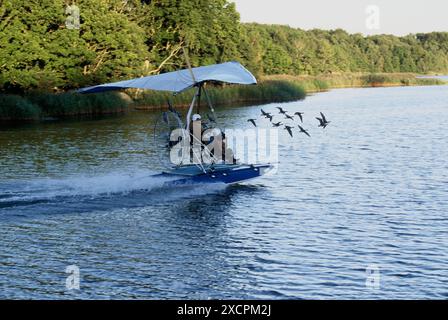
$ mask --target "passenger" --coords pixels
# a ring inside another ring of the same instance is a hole
[[[205,145],[214,142],[215,136],[211,136],[208,142],[202,142],[202,136],[205,130],[202,124],[201,117],[199,114],[194,114],[192,117],[192,121],[190,129],[192,150],[191,158],[193,161],[193,163],[201,163],[201,155]],[[232,149],[228,147],[226,137],[224,132],[220,132],[221,136],[222,145],[220,150],[222,154],[221,159],[216,159],[221,162],[226,163],[236,164],[237,160],[235,157]],[[212,156],[215,156],[214,147],[210,152]]]

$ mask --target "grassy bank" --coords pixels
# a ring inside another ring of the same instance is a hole
[[[23,96],[7,94],[0,94],[0,121],[33,121],[51,118],[61,119],[75,117],[122,113],[127,111],[129,106],[129,101],[120,93],[115,92],[113,93],[106,93],[90,95],[84,95],[73,93],[52,94],[50,93],[31,93]]]
[[[298,76],[282,75],[266,76],[262,79],[266,81],[280,80],[293,82],[303,87],[308,92],[317,92],[324,91],[329,89],[344,88],[371,87],[411,86],[436,85],[442,85],[447,83],[439,79],[425,78],[416,78],[416,74],[408,73],[378,73],[374,74],[358,73],[342,73],[340,74],[333,74],[314,76]]]
[[[84,95],[73,93],[52,94],[48,93],[31,93],[23,96],[6,94],[0,94],[0,121],[33,121],[51,118],[61,119],[73,117],[123,113],[131,108],[140,109],[151,109],[166,108],[168,98],[177,106],[189,106],[195,90],[191,90],[175,96],[167,92],[160,92],[136,90],[129,90],[127,94],[118,92]],[[305,98],[307,92],[319,92],[334,88],[360,87],[401,86],[430,85],[439,85],[447,83],[439,79],[423,78],[416,78],[416,74],[373,74],[352,73],[348,74],[334,74],[315,76],[298,76],[280,75],[263,77],[257,86],[224,85],[220,86],[208,86],[207,91],[211,100],[214,105],[233,104],[243,105],[293,101]]]
[[[207,86],[206,90],[210,99],[214,105],[237,104],[268,103],[275,102],[284,102],[304,99],[306,96],[306,91],[301,85],[295,82],[283,80],[269,80],[261,82],[257,85],[234,85],[212,86]],[[185,107],[189,106],[192,100],[194,90],[190,90],[175,96],[169,93],[149,91],[134,93],[130,94],[134,99],[134,107],[137,109],[150,109],[166,107],[168,98],[172,101],[174,105]],[[202,101],[206,102],[206,98],[203,94]]]
[[[230,104],[236,103],[244,105],[258,103],[284,102],[304,99],[307,93],[325,91],[331,89],[342,88],[404,86],[435,85],[442,85],[447,83],[439,79],[424,78],[416,78],[416,74],[408,73],[387,73],[376,74],[354,73],[345,73],[341,74],[332,74],[316,76],[296,76],[284,75],[264,76],[257,86],[236,86],[210,87],[207,90],[212,101],[215,105]],[[132,94],[134,97],[134,105],[136,109],[153,109],[166,107],[167,101],[170,98],[176,106],[188,106],[192,98],[193,92],[191,91],[178,95],[173,98],[171,94],[165,93],[146,91]]]
[[[168,92],[145,91],[139,90],[129,90],[127,94],[116,92],[84,95],[73,93],[51,94],[28,94],[23,96],[6,94],[0,94],[0,121],[32,121],[48,119],[60,119],[85,116],[93,116],[126,112],[131,107],[138,109],[147,109],[166,108],[168,98],[177,106],[188,106],[191,102],[195,90],[189,90],[184,93],[174,96]],[[208,86],[207,91],[213,105],[239,103],[237,104],[283,102],[304,99],[306,95],[305,91],[299,84],[289,81],[281,80],[263,81],[257,86],[226,85],[222,86]],[[202,96],[203,103],[207,97]]]

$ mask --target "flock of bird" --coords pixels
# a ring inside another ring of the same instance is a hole
[[[283,125],[285,130],[287,130],[290,136],[293,137],[293,133],[292,131],[293,127],[282,123],[283,122],[273,122],[274,115],[261,109],[261,116],[267,118],[271,123],[273,127],[279,127]],[[294,116],[298,116],[302,124],[303,122],[303,112],[295,112],[294,115],[289,115],[288,112],[281,107],[276,107],[279,111],[279,115],[284,115],[284,119],[286,119],[294,121]],[[315,118],[319,121],[318,127],[326,128],[331,121],[328,121],[325,116],[321,111],[320,116]],[[306,130],[300,125],[298,125],[300,132],[306,134],[309,138],[310,136],[307,130]],[[256,119],[250,119],[246,120],[252,123],[257,128]]]

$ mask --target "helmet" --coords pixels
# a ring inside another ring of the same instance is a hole
[[[196,121],[201,120],[201,116],[198,114],[194,114],[192,117],[192,121]]]

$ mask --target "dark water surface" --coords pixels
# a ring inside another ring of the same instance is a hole
[[[241,185],[168,189],[161,188],[162,181],[147,176],[166,167],[166,154],[161,154],[151,135],[153,124],[159,114],[135,113],[122,117],[80,122],[60,122],[0,129],[0,298],[142,298],[146,299],[163,298],[215,299],[220,298],[381,298],[428,298],[447,299],[448,294],[448,86],[336,90],[311,96],[304,101],[282,104],[288,111],[305,111],[305,126],[312,138],[297,134],[292,140],[283,129],[279,134],[280,160],[277,173]],[[218,116],[224,127],[250,127],[246,119],[258,116],[260,106],[219,109]],[[80,290],[67,291],[65,268],[70,265],[79,266],[81,278]],[[332,122],[325,131],[318,129],[314,117],[323,110]],[[375,275],[379,288],[366,287],[366,267],[378,271]],[[276,111],[275,104],[262,106],[267,111]],[[259,120],[259,127],[267,123]]]

